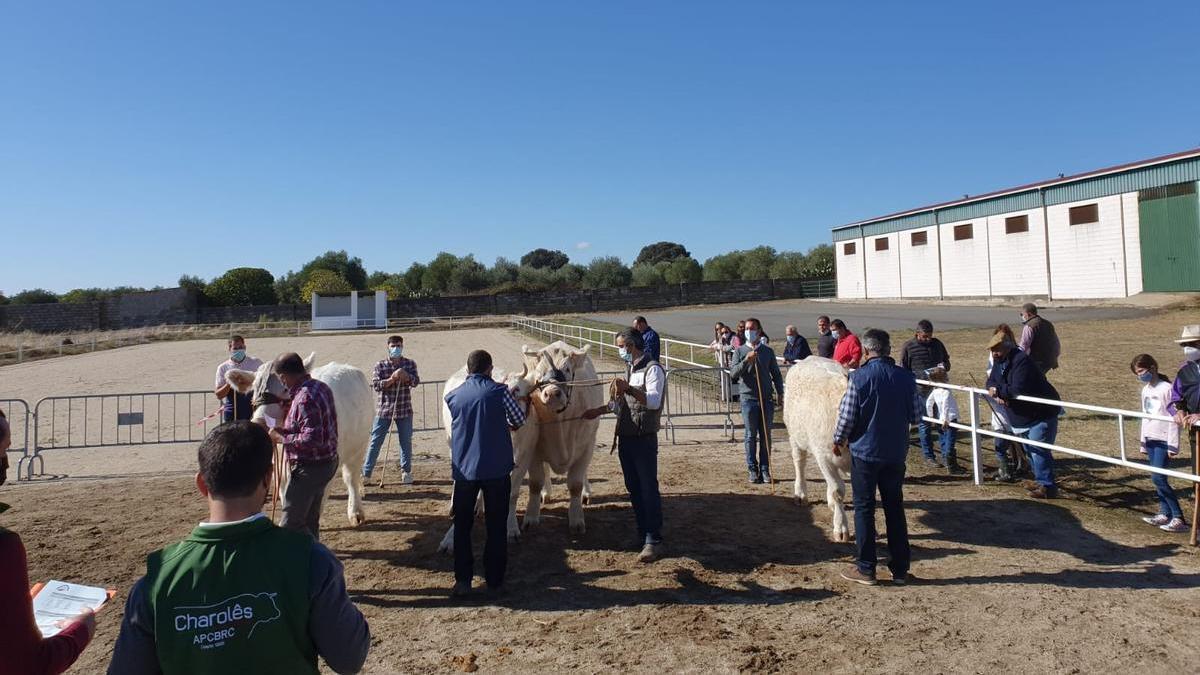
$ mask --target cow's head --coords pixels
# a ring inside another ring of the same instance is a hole
[[[572,393],[572,384],[586,357],[588,346],[580,348],[553,346],[537,350],[530,349],[527,345],[523,347],[526,374],[524,378],[532,383],[534,387],[533,395],[539,403],[556,414],[564,412],[570,404]]]
[[[226,381],[239,393],[251,395],[251,402],[254,409],[253,420],[259,421],[268,416],[278,421],[282,421],[284,416],[282,403],[290,399],[291,393],[275,372],[275,360],[263,363],[255,372],[234,369],[226,372]],[[304,360],[305,369],[311,371],[315,358],[315,351]]]

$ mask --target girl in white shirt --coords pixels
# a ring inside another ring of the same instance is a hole
[[[1158,372],[1158,365],[1154,358],[1147,354],[1139,354],[1131,362],[1131,370],[1144,385],[1141,391],[1142,411],[1148,414],[1170,417],[1167,408],[1171,398],[1171,385],[1168,378]],[[1141,423],[1140,442],[1140,451],[1147,456],[1150,466],[1166,469],[1171,458],[1177,457],[1180,437],[1179,427],[1173,422],[1143,419]],[[1152,473],[1151,478],[1156,490],[1160,506],[1158,515],[1142,518],[1146,522],[1168,532],[1184,532],[1188,530],[1179,501],[1164,474]]]
[[[926,415],[935,418],[940,422],[939,441],[942,459],[950,474],[961,474],[965,472],[958,464],[956,460],[955,446],[957,430],[950,426],[950,423],[959,421],[959,413],[956,401],[949,389],[934,387],[926,400]],[[927,370],[929,381],[943,383],[948,383],[948,374],[945,369],[938,367]]]

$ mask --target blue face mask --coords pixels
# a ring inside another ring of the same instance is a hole
[[[620,358],[624,361],[628,363],[632,363],[632,354],[623,347],[619,347],[618,351]]]
[[[745,332],[746,340],[750,343],[756,343],[758,339],[758,333],[756,330],[748,329]]]
[[[233,361],[239,363],[243,361],[246,357],[246,351],[243,349],[239,349],[231,351],[231,357]]]
[[[402,356],[403,350],[403,346],[391,346],[388,351],[390,357],[394,358],[398,358]]]
[[[1144,383],[1148,383],[1152,382],[1155,378],[1154,373],[1148,371],[1137,375],[1138,380]]]
[[[840,337],[840,332],[836,330],[832,330],[834,331],[831,331],[831,336],[835,339],[839,339]]]
[[[792,335],[788,335],[786,338],[788,344],[794,344],[796,340],[796,336]]]

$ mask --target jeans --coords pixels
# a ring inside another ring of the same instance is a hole
[[[662,514],[661,497],[657,477],[658,438],[654,433],[643,436],[620,436],[618,453],[625,484],[629,493],[635,516],[639,540],[645,544],[656,544],[662,542]]]
[[[745,456],[747,467],[752,471],[769,470],[770,461],[768,449],[769,437],[774,409],[774,402],[769,400],[763,402],[761,411],[759,401],[752,399],[744,399],[740,402],[744,425],[744,438]],[[764,436],[763,417],[764,411],[766,418],[766,436]]]
[[[1151,480],[1155,486],[1160,508],[1160,514],[1172,518],[1183,518],[1183,513],[1178,499],[1174,491],[1169,485],[1167,476],[1156,473],[1151,473]],[[1157,468],[1167,468],[1170,461],[1166,441],[1146,440],[1145,445],[1150,465]]]
[[[902,487],[906,468],[904,463],[887,463],[867,461],[852,456],[851,484],[853,491],[857,568],[865,574],[874,576],[876,564],[875,494],[878,489],[885,517],[887,544],[890,558],[888,564],[894,578],[906,576],[910,568],[911,554],[903,503]]]
[[[470,584],[474,576],[474,558],[472,548],[471,534],[475,518],[475,506],[479,492],[483,493],[486,538],[484,549],[484,577],[489,588],[496,589],[503,584],[507,562],[507,523],[511,490],[511,479],[507,475],[500,478],[484,480],[455,480],[453,489],[452,504],[454,512],[454,570],[456,583]]]
[[[932,437],[931,424],[923,419],[917,422],[918,439],[921,451],[924,457],[931,460],[935,459],[932,441]],[[920,408],[924,413],[928,396],[930,392],[918,388],[918,394],[920,401]]]
[[[388,418],[375,417],[369,446],[362,470],[363,478],[370,478],[376,463],[379,453],[393,420]],[[411,472],[412,464],[412,446],[413,420],[412,416],[394,419],[400,447],[400,469],[405,472]]]
[[[289,476],[287,484],[281,495],[282,509],[281,527],[307,533],[319,542],[319,524],[324,495],[327,485],[335,474],[338,467],[338,458],[329,459],[310,462],[288,462]]]
[[[1009,449],[1010,443],[1007,439],[995,438],[995,453],[998,463],[1003,464],[1007,463],[1009,460]],[[1002,433],[1009,433],[1007,430]]]
[[[939,439],[941,455],[943,461],[947,466],[951,466],[957,463],[955,443],[957,436],[957,429],[951,428],[940,429]],[[951,422],[957,422],[957,420],[951,420]]]
[[[1050,488],[1055,486],[1054,460],[1050,450],[1030,445],[1025,445],[1035,480],[1039,485]],[[1037,421],[1022,433],[1017,433],[1014,429],[1014,435],[1034,441],[1054,444],[1057,435],[1058,419],[1056,415],[1048,419]]]

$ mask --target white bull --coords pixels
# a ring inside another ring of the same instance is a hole
[[[374,409],[374,397],[365,373],[354,366],[333,362],[312,370],[315,352],[303,361],[313,378],[326,384],[332,390],[338,430],[338,455],[342,477],[347,489],[348,497],[347,515],[351,526],[361,525],[366,519],[362,501],[363,485],[361,470],[370,438],[372,417]],[[282,407],[278,401],[285,400],[291,395],[273,371],[273,362],[264,363],[256,372],[230,370],[225,378],[239,393],[252,393],[252,400],[257,403],[253,415],[253,421],[265,421],[266,416],[281,422],[283,418]]]
[[[849,526],[844,507],[845,483],[844,475],[850,472],[850,456],[847,450],[836,456],[832,452],[832,441],[836,425],[840,403],[848,385],[848,377],[846,369],[833,360],[812,356],[798,362],[789,369],[785,382],[784,420],[788,431],[795,469],[794,495],[797,505],[806,503],[805,478],[805,465],[808,453],[814,457],[825,480],[827,491],[827,501],[832,513],[834,540],[849,541]]]

